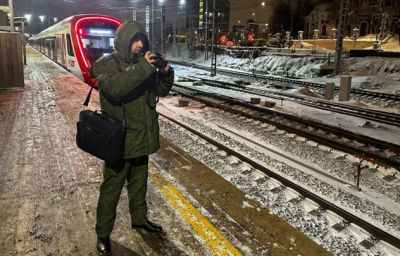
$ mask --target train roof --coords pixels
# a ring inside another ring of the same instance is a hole
[[[76,15],[68,17],[61,21],[40,32],[32,37],[31,39],[34,39],[43,37],[46,35],[55,33],[63,29],[65,24],[78,21],[79,20],[83,18],[92,17],[98,17],[109,18],[117,20],[120,20],[116,18],[111,16],[99,14],[78,14],[80,15]]]

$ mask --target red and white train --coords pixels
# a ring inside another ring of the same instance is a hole
[[[113,17],[102,15],[91,15],[78,15],[67,18],[41,32],[29,39],[30,44],[36,49],[43,53],[56,62],[87,83],[93,85],[96,81],[91,75],[89,71],[96,60],[103,56],[110,54],[114,49],[114,38],[117,28],[121,25],[121,21]]]

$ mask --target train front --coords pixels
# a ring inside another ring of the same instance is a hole
[[[93,65],[100,57],[110,55],[114,49],[114,38],[117,28],[121,25],[120,21],[112,17],[104,16],[84,16],[82,17],[78,17],[72,25],[74,36],[73,40],[76,42],[74,43],[75,51],[81,56],[77,59],[84,78],[85,82],[92,85],[96,85],[96,80],[91,75],[90,71]]]

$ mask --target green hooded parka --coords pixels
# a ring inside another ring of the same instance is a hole
[[[124,120],[127,126],[127,134],[125,142],[125,159],[148,155],[155,152],[159,149],[159,134],[158,115],[156,112],[157,96],[167,96],[172,86],[174,78],[174,73],[171,67],[167,75],[156,71],[156,69],[146,61],[142,54],[131,54],[132,37],[140,33],[145,36],[145,31],[139,23],[130,21],[124,24],[117,31],[114,42],[115,46],[115,51],[110,55],[99,59],[94,65],[94,73],[99,83],[99,89],[101,109],[103,113],[109,116],[120,120]]]

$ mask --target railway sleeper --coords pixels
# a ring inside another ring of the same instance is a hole
[[[327,210],[323,209],[325,208],[319,207],[315,209],[314,209],[309,212],[308,213],[314,216],[319,217]]]
[[[286,186],[282,185],[280,185],[275,187],[271,189],[270,188],[270,192],[275,193],[273,194],[277,194],[285,190],[286,188]]]
[[[332,228],[339,232],[343,230],[351,224],[348,221],[344,220],[343,220],[341,221],[340,222],[333,225]]]
[[[369,236],[369,237],[363,240],[359,243],[360,245],[367,249],[370,249],[378,243],[379,241],[376,237],[372,236]]]
[[[303,200],[304,202],[305,197],[301,195],[297,197],[295,197],[293,198],[288,201],[290,204],[295,205],[301,203]]]

